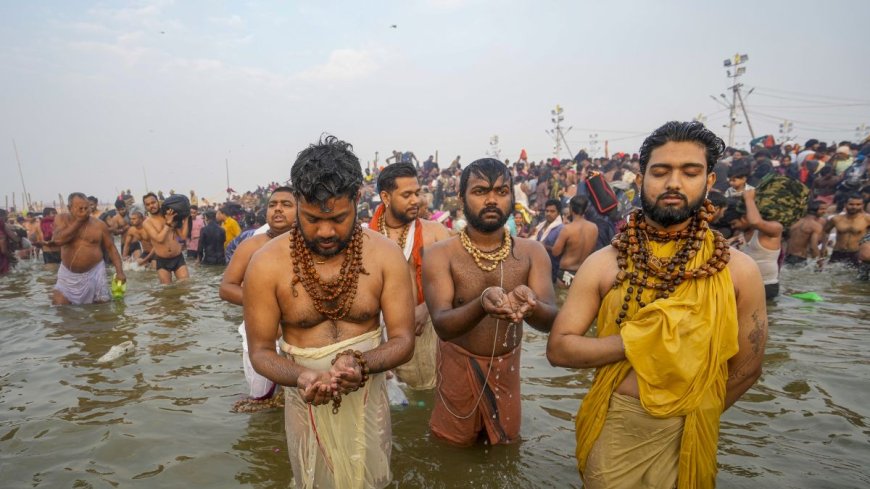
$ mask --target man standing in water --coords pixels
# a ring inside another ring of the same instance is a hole
[[[84,194],[76,192],[67,197],[70,214],[62,214],[57,218],[51,244],[61,247],[61,262],[52,300],[53,305],[76,304],[86,304],[98,302],[105,302],[110,299],[103,257],[106,252],[114,266],[118,280],[126,282],[120,257],[105,223],[92,216],[88,199]]]
[[[242,284],[247,269],[253,255],[269,241],[289,231],[296,221],[296,201],[291,188],[287,187],[278,187],[272,193],[268,201],[266,212],[267,231],[245,240],[237,248],[224,273],[219,292],[221,299],[236,305],[243,305]],[[261,400],[272,396],[275,384],[256,372],[250,362],[248,345],[246,335],[245,323],[243,321],[238,330],[242,337],[243,353],[243,366],[245,375],[249,388],[249,396],[254,400]],[[275,330],[276,334],[281,333],[276,324]]]
[[[172,282],[172,274],[178,280],[188,279],[189,275],[182,249],[182,243],[186,236],[187,218],[177,226],[176,221],[177,215],[173,209],[166,209],[162,216],[153,213],[145,222],[143,226],[151,244],[156,260],[157,273],[161,284],[168,284]],[[151,212],[153,206],[149,206],[149,212]]]
[[[821,255],[819,247],[823,239],[823,228],[824,218],[820,216],[822,203],[818,201],[813,201],[808,204],[806,215],[790,226],[788,234],[787,253],[784,260],[785,264],[795,266],[802,266],[806,264],[808,255],[813,258],[817,258]]]
[[[634,211],[613,243],[590,256],[581,267],[549,337],[547,356],[552,364],[571,368],[597,368],[594,382],[584,399],[576,419],[578,466],[585,488],[711,488],[715,486],[719,418],[760,376],[767,333],[767,317],[761,275],[752,259],[737,250],[729,250],[723,237],[707,228],[714,209],[704,197],[715,181],[714,165],[724,149],[724,142],[698,122],[669,122],[652,133],[644,142],[640,150],[642,210]],[[584,336],[597,316],[597,337]]]
[[[584,214],[588,205],[588,198],[583,195],[575,195],[569,202],[572,217],[570,222],[564,225],[552,249],[553,255],[559,257],[559,272],[557,277],[566,286],[570,286],[578,269],[594,249],[598,236],[598,229],[596,225],[586,220]]]
[[[433,244],[426,252],[423,268],[423,285],[426,302],[439,338],[437,395],[429,426],[433,434],[454,444],[468,446],[482,436],[492,444],[510,443],[518,440],[521,420],[520,377],[520,357],[523,320],[541,331],[549,331],[556,314],[555,301],[549,256],[541,244],[530,239],[512,238],[504,225],[511,216],[514,204],[512,179],[508,167],[497,159],[485,158],[474,161],[463,170],[460,181],[460,197],[468,223],[459,236]]]
[[[296,487],[381,488],[389,484],[391,444],[390,412],[384,372],[410,360],[414,350],[413,295],[408,283],[408,271],[401,251],[376,231],[361,229],[356,210],[363,179],[360,163],[348,144],[329,136],[299,153],[291,174],[297,205],[297,221],[291,231],[270,241],[254,255],[245,274],[243,285],[243,305],[251,362],[257,372],[275,383],[292,388],[285,389],[285,426]],[[282,325],[281,358],[275,351],[275,324]],[[386,325],[386,342],[378,320],[381,311]]]
[[[845,213],[837,215],[829,219],[824,227],[824,237],[828,235],[832,229],[836,229],[836,241],[829,262],[832,263],[841,262],[856,268],[860,262],[858,258],[859,243],[870,225],[870,216],[863,209],[863,199],[859,193],[848,196],[845,206]]]
[[[436,336],[424,298],[422,280],[423,248],[450,237],[449,231],[440,223],[419,218],[420,206],[424,205],[420,199],[421,188],[418,181],[416,168],[411,163],[396,163],[386,167],[378,176],[377,187],[382,203],[377,207],[368,228],[378,231],[386,236],[401,248],[406,258],[417,305],[415,309],[415,347],[413,360],[395,369],[399,379],[413,389],[424,390],[435,387]]]

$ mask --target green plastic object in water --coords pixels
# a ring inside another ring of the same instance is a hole
[[[117,275],[113,275],[113,278],[111,284],[111,294],[114,299],[118,300],[123,299],[126,292],[127,287],[126,282],[121,282],[117,279]]]
[[[803,293],[792,294],[791,296],[795,298],[810,302],[819,302],[825,300],[815,292],[805,292]]]

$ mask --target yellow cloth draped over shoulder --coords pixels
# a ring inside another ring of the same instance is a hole
[[[621,328],[615,322],[630,283],[627,279],[603,298],[597,321],[598,337],[621,334],[625,347],[627,360],[598,368],[593,385],[583,401],[576,419],[577,457],[581,477],[585,470],[588,456],[603,427],[612,394],[632,369],[636,371],[641,405],[650,415],[657,418],[685,416],[680,446],[678,488],[714,488],[717,469],[716,459],[720,416],[723,410],[728,372],[727,360],[738,352],[738,330],[735,294],[728,267],[710,277],[688,280],[677,286],[668,298],[653,301],[654,291],[645,289],[643,295],[646,306],[641,309],[636,301],[632,300]],[[708,231],[701,250],[687,264],[687,270],[692,270],[706,262],[714,250],[713,233]],[[649,242],[650,250],[656,257],[671,257],[678,251],[678,242]],[[628,272],[635,267],[629,257]]]

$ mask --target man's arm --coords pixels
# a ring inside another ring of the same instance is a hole
[[[56,246],[63,246],[71,242],[76,238],[79,231],[86,222],[88,222],[88,219],[81,220],[75,219],[70,215],[66,214],[62,214],[57,217],[55,221],[55,227],[52,236],[51,243]]]
[[[101,234],[101,240],[103,248],[109,255],[110,260],[115,268],[116,277],[120,282],[125,283],[126,279],[121,258],[114,244],[114,241],[108,227],[105,223],[100,222]]]
[[[168,235],[170,231],[170,224],[165,224],[159,232],[156,228],[156,224],[150,219],[145,221],[144,226],[145,231],[152,243],[152,246],[159,243],[162,244],[166,240]]]
[[[240,244],[225,270],[219,290],[219,295],[222,300],[238,305],[242,305],[243,301],[242,296],[242,282],[247,268],[253,255],[257,250],[257,244],[253,237]],[[200,248],[201,246],[202,240],[200,240]]]
[[[573,368],[583,368],[598,367],[620,361],[626,358],[622,339],[618,334],[600,338],[585,336],[600,307],[602,274],[616,266],[616,250],[611,247],[607,247],[593,254],[582,264],[573,281],[567,299],[556,317],[553,327],[548,339],[547,357],[552,365]]]
[[[291,358],[278,356],[275,347],[275,328],[281,318],[281,312],[277,297],[277,282],[274,275],[274,270],[268,256],[253,258],[243,279],[243,300],[246,335],[249,347],[249,357],[252,365],[259,374],[281,385],[288,386],[297,386],[297,378],[308,369],[298,365]]]
[[[742,253],[732,250],[729,267],[735,289],[737,305],[738,337],[739,350],[728,362],[729,375],[726,385],[725,410],[735,403],[755,382],[761,374],[764,354],[768,331],[768,325],[763,281],[757,266],[753,260]]]
[[[559,234],[555,242],[550,250],[553,256],[560,256],[564,253],[564,248],[567,244],[569,232],[566,232],[566,230],[564,227]]]
[[[446,341],[463,335],[475,327],[488,314],[483,305],[483,293],[487,293],[487,297],[500,295],[492,288],[483,289],[481,297],[475,297],[459,307],[454,308],[452,303],[455,291],[449,264],[449,257],[448,242],[426,250],[426,257],[423,262],[423,284],[426,303],[436,332],[441,339]],[[501,312],[506,320],[513,310],[505,306]],[[502,289],[500,296],[506,294]]]
[[[530,306],[531,314],[525,319],[532,327],[540,331],[547,332],[551,330],[558,311],[555,305],[555,294],[553,284],[551,280],[551,263],[548,255],[540,244],[530,240],[527,244],[531,245],[530,256],[531,265],[530,266],[528,287],[534,294],[530,301],[521,294],[514,295],[521,300],[525,299]]]
[[[772,238],[780,238],[782,234],[783,228],[782,224],[776,221],[767,221],[763,219],[759,211],[755,202],[755,189],[748,189],[743,192],[743,197],[746,207],[746,214],[747,222],[754,228],[758,230],[763,234]]]
[[[376,348],[363,354],[370,372],[374,373],[386,371],[408,362],[414,354],[414,289],[408,286],[408,268],[402,252],[395,246],[383,246],[387,243],[380,243],[381,247],[377,254],[383,266],[383,287],[379,298],[388,340]]]
[[[810,256],[813,258],[818,258],[820,255],[820,248],[819,246],[822,239],[823,234],[823,230],[821,225],[817,225],[819,226],[814,226],[809,238]]]

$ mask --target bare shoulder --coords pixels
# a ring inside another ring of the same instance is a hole
[[[439,259],[444,259],[444,257],[449,257],[459,242],[459,236],[451,236],[447,238],[433,243],[425,248],[425,254],[426,260]]]
[[[424,219],[419,220],[423,226],[423,231],[433,237],[433,242],[441,241],[450,237],[449,230],[442,224],[438,222]]]
[[[761,275],[756,263],[751,257],[740,251],[732,248],[730,251],[730,259],[728,263],[728,268],[731,274],[732,280],[735,290],[738,296],[741,289],[746,287],[752,280],[762,283]]]
[[[547,253],[546,248],[538,241],[528,238],[513,237],[515,249],[518,254],[526,254],[529,256],[542,253],[546,255]]]

